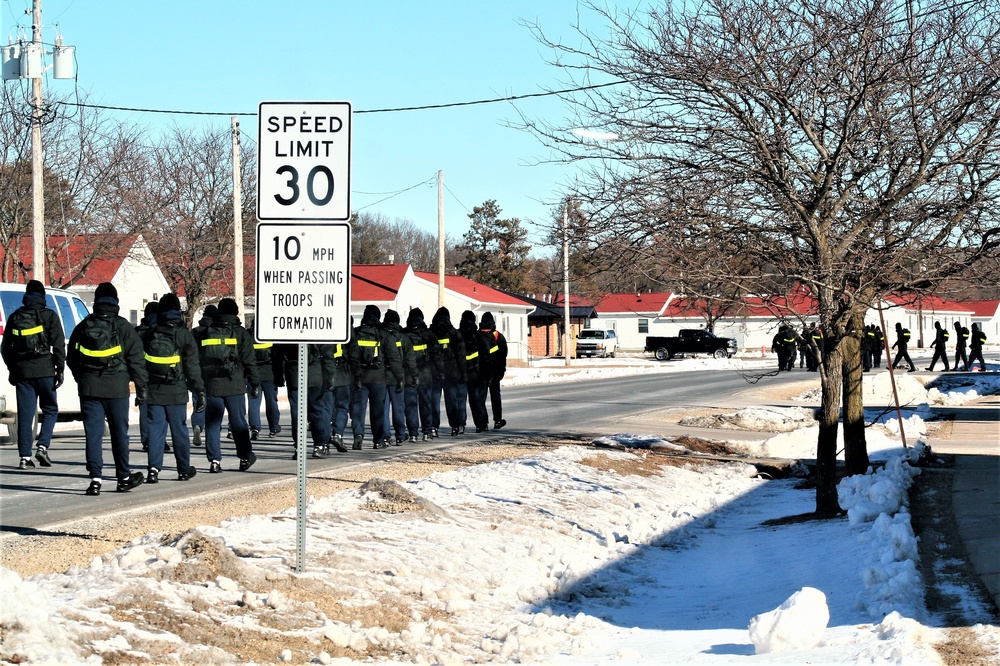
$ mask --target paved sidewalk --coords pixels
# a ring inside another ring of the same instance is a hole
[[[1000,607],[1000,396],[991,396],[978,401],[974,407],[956,409],[952,431],[946,439],[929,438],[929,443],[933,451],[955,455],[955,470],[952,494],[952,500],[957,528],[966,546],[971,563],[995,601]]]

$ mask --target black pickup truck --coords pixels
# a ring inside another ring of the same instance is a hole
[[[646,336],[645,352],[652,352],[657,360],[668,360],[680,354],[709,354],[717,358],[730,358],[737,350],[735,339],[718,337],[706,330],[700,329],[681,329],[677,337]]]

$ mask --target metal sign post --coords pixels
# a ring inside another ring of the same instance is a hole
[[[258,185],[255,337],[261,341],[297,344],[298,375],[296,428],[297,476],[297,502],[296,571],[304,571],[306,546],[306,457],[308,381],[308,344],[346,343],[350,337],[350,225],[336,222],[350,220],[351,105],[346,102],[263,102],[259,105],[258,132]]]

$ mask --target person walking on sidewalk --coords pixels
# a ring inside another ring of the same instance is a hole
[[[142,408],[146,401],[148,376],[146,371],[142,342],[131,323],[119,315],[118,292],[111,282],[103,282],[96,289],[93,310],[73,331],[69,341],[66,363],[77,382],[86,441],[86,467],[91,479],[86,495],[99,496],[102,487],[104,426],[108,424],[119,492],[129,491],[144,482],[144,475],[130,469],[128,440],[130,381],[135,384],[135,405]]]
[[[351,349],[356,356],[352,361],[352,366],[358,370],[354,380],[351,415],[353,434],[353,450],[361,450],[364,437],[366,411],[370,420],[370,431],[375,449],[387,448],[388,435],[385,430],[385,402],[387,398],[387,380],[392,377],[393,388],[397,387],[402,391],[403,373],[401,357],[395,345],[390,343],[380,323],[381,310],[373,304],[369,304],[365,308],[360,324],[353,330],[356,346]]]
[[[892,347],[898,350],[892,363],[892,368],[898,368],[901,361],[906,361],[909,371],[913,372],[916,369],[908,353],[907,348],[910,335],[909,330],[903,327],[898,321],[895,325],[896,339]]]
[[[960,361],[963,371],[969,371],[969,359],[966,352],[968,342],[970,335],[969,329],[965,327],[957,320],[954,325],[956,333],[956,347],[955,358],[953,368],[954,371],[959,371]]]
[[[157,301],[151,301],[146,303],[143,316],[136,328],[137,333],[141,339],[156,323],[158,309],[159,305]],[[148,452],[149,448],[149,423],[148,412],[149,404],[147,400],[147,404],[139,408],[139,427],[141,448],[143,452]]]
[[[477,433],[488,431],[489,419],[486,403],[492,368],[488,358],[489,344],[487,335],[479,330],[474,313],[470,310],[466,310],[461,315],[459,330],[466,345],[467,391],[469,407]]]
[[[506,425],[506,421],[503,417],[500,382],[505,377],[508,348],[505,336],[496,329],[495,319],[489,311],[483,313],[480,322],[480,331],[486,335],[489,342],[488,358],[491,369],[491,377],[488,388],[494,425],[494,429],[500,429]]]
[[[432,416],[434,420],[434,436],[437,436],[437,431],[440,425],[440,398],[443,391],[447,419],[453,436],[464,434],[467,417],[466,402],[467,398],[466,347],[462,336],[459,331],[452,326],[449,310],[442,305],[434,314],[430,328],[437,340],[437,347],[440,358],[441,375],[435,378],[435,383],[432,392]]]
[[[979,328],[979,324],[973,322],[970,338],[970,347],[969,366],[970,370],[974,364],[978,359],[981,372],[986,372],[986,364],[982,352],[984,344],[987,338],[986,333]]]
[[[416,382],[405,387],[405,398],[407,429],[411,436],[411,441],[419,428],[422,441],[428,441],[436,435],[432,410],[432,390],[435,377],[442,376],[441,358],[437,348],[437,339],[424,322],[424,316],[421,308],[412,308],[408,314],[407,325],[404,330],[409,337],[414,350],[414,355],[417,371]],[[438,417],[440,413],[440,398],[438,398]]]
[[[280,410],[272,360],[273,344],[269,342],[254,342],[253,346],[261,388],[260,393],[257,398],[248,398],[248,418],[251,441],[257,440],[262,427],[260,411],[261,403],[264,403],[269,438],[274,438],[281,432],[280,419]],[[252,339],[254,335],[254,328],[252,323],[248,321],[247,330]],[[252,386],[247,386],[247,393],[251,393]]]
[[[933,344],[934,353],[930,365],[926,370],[933,371],[935,364],[939,358],[944,365],[944,371],[949,371],[948,355],[946,347],[950,334],[937,320],[935,323],[935,338]]]
[[[206,408],[206,393],[199,362],[198,346],[183,321],[178,296],[168,292],[159,299],[156,323],[141,334],[149,380],[147,407],[149,423],[147,483],[156,484],[164,465],[168,426],[179,481],[187,481],[198,473],[190,458],[190,438],[187,422],[188,397],[194,395],[194,411],[201,414]]]
[[[204,410],[200,412],[196,411],[192,411],[191,417],[192,435],[192,447],[204,447],[205,417]],[[197,343],[204,336],[204,332],[214,319],[217,314],[217,305],[211,304],[205,307],[202,317],[191,332]],[[193,404],[197,397],[192,393],[192,402]]]
[[[51,463],[48,451],[58,414],[57,390],[63,383],[65,363],[65,341],[63,328],[56,312],[46,306],[44,285],[36,280],[30,280],[26,286],[21,306],[10,315],[0,343],[0,355],[8,368],[10,385],[14,386],[17,406],[17,440],[20,458],[19,469],[31,469],[36,466],[32,460],[33,430],[37,408],[41,410],[40,428],[35,456],[42,467],[50,467]]]
[[[251,386],[250,397],[259,396],[260,386],[252,339],[239,320],[239,307],[232,298],[223,298],[219,304],[217,314],[210,325],[200,333],[204,336],[199,341],[200,363],[207,394],[205,440],[210,473],[221,473],[221,431],[223,415],[227,413],[239,461],[239,471],[248,471],[257,460],[252,447],[246,415],[247,385]]]

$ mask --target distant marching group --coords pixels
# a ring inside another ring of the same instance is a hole
[[[9,316],[0,348],[17,396],[19,469],[32,469],[33,422],[37,409],[42,413],[34,458],[43,468],[51,465],[49,450],[58,413],[57,394],[67,365],[78,385],[86,443],[87,495],[100,495],[102,484],[104,427],[108,425],[119,493],[159,479],[166,452],[173,452],[179,480],[188,481],[198,472],[191,462],[192,439],[187,422],[189,400],[195,447],[204,442],[210,473],[222,473],[221,431],[225,415],[243,472],[257,462],[252,443],[261,431],[260,405],[263,401],[270,438],[281,433],[278,388],[286,386],[292,413],[292,436],[297,438],[298,345],[255,343],[251,325],[241,324],[238,303],[228,297],[209,307],[193,331],[184,325],[178,297],[170,292],[147,306],[141,323],[135,328],[119,314],[118,293],[109,281],[96,289],[93,310],[73,331],[67,344],[58,316],[46,306],[44,285],[34,279],[27,283],[21,307]],[[404,329],[397,312],[368,305],[347,344],[307,344],[307,415],[314,457],[326,457],[332,450],[348,453],[344,438],[350,420],[352,450],[364,448],[366,411],[373,449],[439,437],[442,393],[451,436],[465,434],[468,406],[477,433],[489,430],[488,398],[491,404],[494,430],[504,427],[500,385],[506,371],[507,344],[488,311],[477,324],[474,312],[464,311],[457,330],[446,307],[439,308],[428,327],[419,308],[410,309]],[[129,461],[130,384],[134,384],[143,450],[148,454],[147,474],[132,471]]]
[[[824,340],[822,330],[812,323],[799,334],[789,325],[783,324],[772,339],[772,350],[778,357],[779,371],[790,371],[794,368],[797,351],[800,369],[804,366],[813,373],[818,370],[820,357],[815,354],[814,349],[823,354]],[[988,336],[973,322],[971,331],[956,320],[954,326],[957,338],[953,370],[969,372],[977,360],[979,364],[979,371],[986,372],[986,366],[982,350]],[[864,327],[861,339],[861,350],[862,368],[864,372],[881,367],[882,352],[884,348],[884,335],[881,327],[871,324]],[[900,323],[895,323],[896,340],[891,347],[897,351],[891,367],[898,368],[904,363],[911,372],[916,370],[907,350],[911,332]],[[932,372],[936,363],[940,358],[946,372],[950,370],[947,347],[951,334],[939,322],[935,322],[936,333],[932,346],[934,353],[930,366],[925,369]]]

